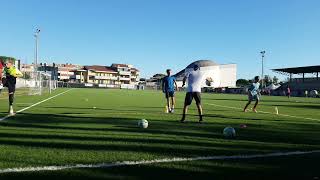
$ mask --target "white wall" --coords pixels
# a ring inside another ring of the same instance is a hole
[[[237,73],[237,65],[235,64],[227,64],[225,65],[220,65],[220,70],[221,82],[220,87],[236,87]]]

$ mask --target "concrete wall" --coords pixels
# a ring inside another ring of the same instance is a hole
[[[221,82],[220,87],[236,87],[237,75],[237,65],[235,64],[227,64],[225,65],[220,65],[220,72]]]

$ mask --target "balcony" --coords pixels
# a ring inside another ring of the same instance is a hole
[[[120,77],[119,80],[122,81],[130,81],[132,79],[128,78]]]
[[[119,71],[119,74],[122,75],[131,75],[131,72],[129,71]]]
[[[62,80],[66,80],[70,78],[70,76],[58,76],[58,79]]]
[[[95,79],[102,80],[108,80],[112,78],[109,76],[94,76]]]
[[[74,72],[66,71],[58,71],[58,73],[66,75],[74,75]]]
[[[72,75],[71,74],[70,79],[75,79],[80,80],[81,79],[81,75]]]

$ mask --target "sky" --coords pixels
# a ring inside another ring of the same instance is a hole
[[[156,73],[164,73],[167,68],[171,68],[175,72],[180,71],[195,60],[204,59],[209,59],[221,64],[236,63],[238,67],[237,77],[249,79],[261,74],[261,58],[260,51],[265,50],[265,74],[275,75],[285,78],[269,70],[273,68],[319,65],[320,47],[320,1],[316,0],[177,0],[19,0],[0,0],[0,55],[10,56],[21,59],[23,63],[32,63],[34,59],[34,33],[37,28],[41,29],[39,41],[39,57],[42,62],[68,63],[86,65],[110,65],[114,63],[126,63],[131,64],[140,69],[142,77],[149,77]]]

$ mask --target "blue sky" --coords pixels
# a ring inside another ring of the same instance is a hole
[[[202,59],[210,59],[222,64],[231,63],[238,63],[238,78],[250,78],[261,73],[260,50],[266,50],[266,73],[273,75],[269,69],[283,67],[314,65],[319,64],[320,44],[320,1],[315,0],[204,0],[65,0],[0,0],[1,13],[0,18],[1,25],[0,36],[0,55],[14,56],[25,62],[32,63],[34,58],[34,40],[33,33],[37,27],[41,29],[40,46],[40,57],[42,61],[62,63],[110,65],[112,63],[127,63],[135,65],[142,71],[142,76],[147,77],[155,73],[164,72],[168,67],[177,72],[195,60]]]

